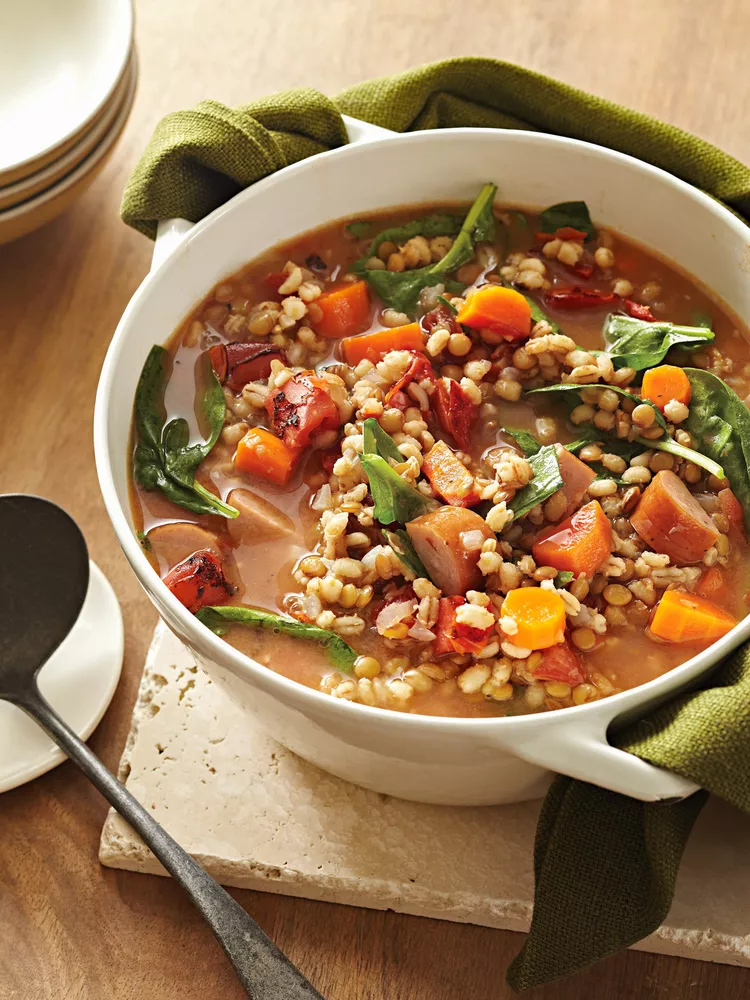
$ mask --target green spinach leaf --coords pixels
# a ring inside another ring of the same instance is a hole
[[[518,519],[526,514],[533,508],[547,499],[564,485],[559,466],[555,445],[545,445],[535,454],[527,458],[535,474],[527,485],[517,492],[508,505],[514,514],[514,518]]]
[[[356,239],[363,239],[367,237],[371,234],[373,226],[372,221],[366,220],[356,220],[345,226],[345,231],[351,234]]]
[[[743,507],[746,529],[750,532],[750,413],[744,403],[729,386],[716,376],[704,370],[685,368],[691,384],[691,398],[688,417],[684,426],[693,436],[702,452],[720,464],[735,496]]]
[[[374,516],[383,526],[395,523],[405,524],[419,516],[436,509],[440,505],[434,500],[425,496],[405,481],[380,455],[362,454],[360,460],[368,479],[374,502]]]
[[[649,322],[622,315],[611,314],[605,321],[603,333],[607,349],[616,368],[628,367],[641,371],[661,364],[671,347],[693,350],[714,340],[714,332],[701,326],[681,326],[666,322]]]
[[[334,632],[273,613],[242,606],[211,606],[200,609],[195,616],[217,635],[223,635],[232,624],[239,624],[252,628],[287,634],[293,637],[317,643],[325,649],[332,664],[340,670],[351,672],[358,654],[347,642]]]
[[[494,239],[493,204],[497,186],[486,183],[461,224],[456,228],[456,216],[431,216],[380,233],[370,246],[368,255],[353,266],[353,271],[364,276],[384,304],[412,317],[416,315],[420,294],[424,288],[442,284],[454,291],[463,287],[447,281],[448,275],[473,258],[475,242]],[[438,262],[421,268],[399,272],[366,268],[367,261],[385,240],[402,243],[407,239],[417,235],[433,236],[456,233],[453,244],[447,254]]]
[[[635,442],[647,448],[658,450],[678,456],[703,468],[711,474],[721,479],[725,478],[724,469],[719,463],[698,451],[680,444],[667,435],[656,441],[652,441],[642,438],[634,438]]]
[[[554,585],[558,588],[563,588],[574,579],[574,573],[571,571],[559,571],[554,579]]]
[[[404,456],[399,450],[394,440],[383,429],[375,418],[367,418],[363,423],[363,453],[367,455],[378,455],[385,460],[392,459],[399,463],[405,462]]]
[[[210,432],[208,440],[193,445],[189,445],[189,426],[183,418],[176,418],[164,427],[164,413],[163,400],[166,375],[163,365],[168,352],[156,344],[149,353],[141,373],[135,395],[135,419],[139,439],[134,455],[134,475],[137,482],[146,489],[159,489],[173,502],[194,513],[203,514],[219,514],[233,519],[240,513],[195,481],[194,472],[214,446],[223,426],[225,403],[222,389],[213,371],[201,404]]]
[[[527,391],[523,394],[527,397],[551,393],[562,393],[569,396],[579,394],[585,386],[568,383],[545,386]],[[666,420],[660,411],[648,400],[640,398],[617,386],[611,385],[602,385],[601,388],[607,388],[626,398],[630,399],[637,405],[643,403],[651,406],[654,411],[656,423],[666,432],[667,427]]]
[[[444,306],[454,315],[458,315],[458,310],[444,296],[440,295],[437,297],[437,301]]]
[[[596,230],[592,223],[587,205],[582,201],[571,201],[556,204],[548,208],[541,213],[539,219],[540,230],[547,233],[554,234],[559,228],[571,227],[587,234],[587,239],[593,238],[596,234]]]
[[[529,431],[522,429],[504,428],[501,430],[513,439],[527,458],[537,453],[541,450],[542,446]]]
[[[384,530],[384,534],[388,542],[400,561],[413,577],[430,579],[426,569],[420,559],[405,529],[399,529],[395,531]]]

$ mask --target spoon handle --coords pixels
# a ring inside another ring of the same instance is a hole
[[[212,930],[235,969],[244,988],[253,1000],[325,1000],[238,903],[177,843],[74,733],[36,690],[13,701],[39,723],[70,759],[74,761],[115,809],[137,832],[169,873],[185,890]]]

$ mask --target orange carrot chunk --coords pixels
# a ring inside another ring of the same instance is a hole
[[[239,442],[234,460],[235,467],[246,473],[257,476],[277,485],[285,485],[291,477],[297,457],[301,453],[296,449],[292,449],[279,438],[264,428],[256,427],[249,430]]]
[[[322,313],[322,317],[314,323],[316,333],[326,338],[337,339],[361,333],[369,327],[371,320],[371,306],[367,283],[363,280],[346,284],[323,293],[314,303]]]
[[[649,483],[630,519],[632,526],[641,538],[655,551],[669,556],[672,562],[678,565],[686,565],[700,562],[719,536],[719,531],[681,479],[673,471],[661,470]]]
[[[380,360],[388,352],[394,350],[414,350],[419,351],[423,350],[424,338],[423,333],[419,324],[415,322],[401,327],[386,329],[355,337],[348,337],[343,340],[341,345],[344,359],[348,365],[353,366],[365,359],[375,363]]]
[[[456,318],[459,323],[475,329],[488,329],[509,339],[517,339],[529,337],[531,329],[531,305],[519,291],[496,284],[487,284],[478,289],[460,310]]]
[[[670,642],[712,641],[721,637],[731,630],[738,622],[733,616],[711,601],[701,596],[674,590],[669,590],[664,593],[655,610],[650,625],[650,630],[655,636]]]
[[[475,489],[474,478],[445,442],[440,439],[424,457],[422,471],[427,477],[436,493],[451,506],[470,507],[478,503],[480,499]]]
[[[671,365],[663,365],[646,371],[643,377],[641,392],[642,398],[650,400],[662,412],[667,404],[673,400],[686,404],[690,403],[691,395],[691,387],[688,377],[682,368]]]
[[[577,575],[581,573],[592,576],[610,553],[612,542],[611,526],[598,501],[593,500],[558,525],[544,532],[532,548],[533,555],[538,565],[549,565],[561,571],[570,571]]]
[[[565,620],[565,606],[562,598],[557,592],[537,587],[528,587],[511,590],[503,601],[502,615],[513,619],[518,627],[512,638],[512,644],[533,650],[545,649],[560,643],[564,640]]]

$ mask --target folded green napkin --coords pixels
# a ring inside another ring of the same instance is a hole
[[[571,136],[623,151],[665,169],[711,194],[745,217],[750,216],[750,169],[710,144],[675,127],[508,63],[463,57],[356,85],[332,100],[313,90],[289,91],[233,110],[210,100],[162,119],[127,185],[121,215],[127,223],[154,238],[158,220],[177,216],[195,222],[250,184],[291,163],[347,142],[341,112],[398,131],[459,126],[533,129]],[[535,846],[535,905],[530,936],[509,970],[509,983],[519,992],[574,972],[645,937],[660,925],[669,910],[682,852],[694,822],[708,795],[705,791],[673,804],[646,804],[569,778],[556,778],[542,807]],[[617,735],[618,745],[644,759],[677,772],[750,813],[750,649],[743,647],[714,672],[706,689],[679,697]]]

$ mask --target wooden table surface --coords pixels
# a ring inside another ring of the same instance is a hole
[[[357,81],[452,55],[485,55],[511,60],[691,129],[748,162],[750,79],[746,71],[750,8],[745,0],[536,0],[533,4],[504,0],[431,0],[330,0],[322,6],[299,0],[137,0],[140,88],[130,122],[112,160],[80,202],[45,229],[0,250],[0,490],[41,493],[64,505],[82,525],[93,556],[114,584],[125,617],[126,653],[122,683],[91,744],[110,767],[116,767],[125,739],[145,652],[156,616],[121,554],[101,501],[92,458],[92,413],[96,382],[109,339],[127,302],[148,269],[152,245],[118,221],[118,203],[126,179],[159,116],[207,97],[233,104],[289,87],[313,85],[331,94]],[[31,784],[0,796],[0,1000],[230,1000],[243,994],[217,944],[175,886],[165,879],[101,869],[96,856],[106,805],[68,763]],[[521,935],[244,891],[235,895],[329,1000],[500,1000],[511,995],[504,982],[505,969],[522,942]],[[750,971],[628,951],[573,979],[532,993],[539,998],[735,1000],[750,993]]]

